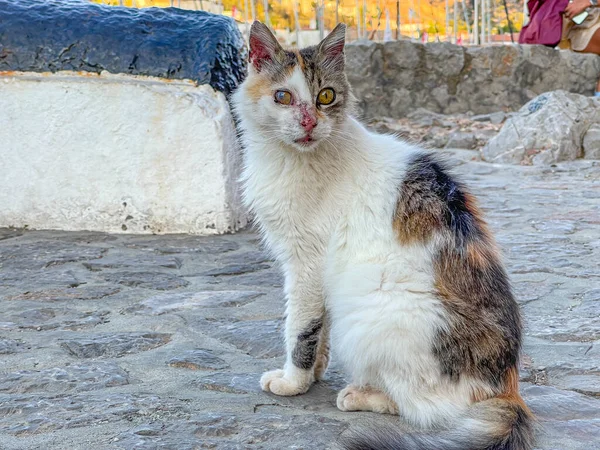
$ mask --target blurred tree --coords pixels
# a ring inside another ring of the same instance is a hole
[[[323,0],[325,29],[332,29],[336,23],[336,11],[339,20],[354,28],[357,24],[357,7],[361,16],[366,17],[369,35],[379,23],[378,29],[382,34],[385,21],[379,18],[385,17],[385,10],[389,11],[391,18],[396,16],[397,0],[366,0],[366,12],[362,7],[362,0]],[[417,38],[417,31],[426,31],[433,40],[438,35],[442,40],[448,32],[445,28],[446,20],[445,0],[401,0],[399,3],[402,34]],[[272,28],[294,30],[296,26],[294,16],[294,1],[298,6],[298,18],[300,29],[306,29],[316,24],[316,12],[317,0],[270,0],[267,7]],[[167,7],[180,5],[185,8],[199,9],[202,4],[222,2],[224,15],[233,15],[235,19],[243,21],[245,1],[241,0],[90,0],[93,2],[116,6],[121,5],[128,7]],[[509,26],[504,7],[503,0],[491,0],[493,14],[491,22],[493,33],[509,33]],[[510,19],[516,36],[523,22],[523,5],[516,0],[506,0]],[[465,34],[467,30],[462,9],[459,5],[457,32]],[[256,18],[262,21],[266,20],[263,1],[255,1]],[[474,0],[465,0],[468,16],[472,21]],[[396,30],[396,23],[394,19],[391,23],[392,30]],[[454,0],[450,0],[450,8],[454,7]],[[448,24],[452,28],[452,17]],[[250,10],[247,17],[252,17]]]

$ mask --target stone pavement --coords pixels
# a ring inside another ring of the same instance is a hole
[[[0,446],[1,450],[32,449],[289,449],[327,449],[339,433],[362,421],[397,423],[398,418],[364,413],[342,413],[335,408],[336,391],[344,386],[343,375],[333,363],[326,380],[314,386],[306,395],[283,399],[259,391],[258,378],[264,370],[282,366],[281,316],[283,311],[281,278],[274,263],[260,251],[257,236],[251,232],[218,237],[109,235],[89,232],[57,232],[4,230],[0,231]],[[475,152],[457,151],[458,169],[478,195],[507,258],[508,267],[527,323],[522,373],[522,393],[539,420],[539,450],[600,450],[600,162],[579,161],[546,168],[494,165],[473,161]]]

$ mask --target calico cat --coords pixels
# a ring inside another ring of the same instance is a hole
[[[519,311],[493,240],[474,199],[436,157],[393,137],[368,132],[352,115],[354,100],[344,70],[345,25],[339,24],[319,45],[299,50],[284,51],[266,26],[257,22],[251,27],[249,75],[233,96],[234,110],[240,123],[245,148],[243,177],[245,201],[254,213],[265,242],[281,264],[285,275],[286,314],[285,335],[287,358],[284,369],[266,372],[261,379],[262,390],[285,396],[301,394],[323,376],[329,362],[329,335],[337,359],[343,364],[353,382],[339,393],[336,404],[341,411],[371,411],[395,414],[424,431],[404,435],[376,430],[345,441],[347,449],[394,449],[527,450],[532,448],[532,416],[518,392],[518,364],[522,331]]]

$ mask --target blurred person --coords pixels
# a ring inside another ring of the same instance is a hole
[[[600,10],[598,6],[598,0],[529,0],[527,4],[529,15],[529,21],[521,30],[519,37],[519,44],[543,45],[554,48],[557,46],[562,49],[569,49],[576,52],[600,54]],[[594,95],[600,98],[600,79],[596,86]]]
[[[563,26],[562,40],[559,47],[565,49],[570,49],[576,52],[589,53],[600,55],[600,10],[598,7],[598,0],[569,0],[564,13],[565,20]],[[595,97],[600,97],[600,81],[599,79],[595,92]],[[578,15],[586,14],[584,20],[578,24]]]

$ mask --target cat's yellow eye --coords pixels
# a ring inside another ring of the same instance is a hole
[[[282,90],[279,90],[275,92],[274,98],[276,102],[281,104],[284,105],[290,105],[292,102],[292,96],[290,92]]]
[[[322,105],[328,105],[332,103],[335,99],[335,92],[333,89],[329,88],[325,88],[320,91],[317,98],[318,103]]]

